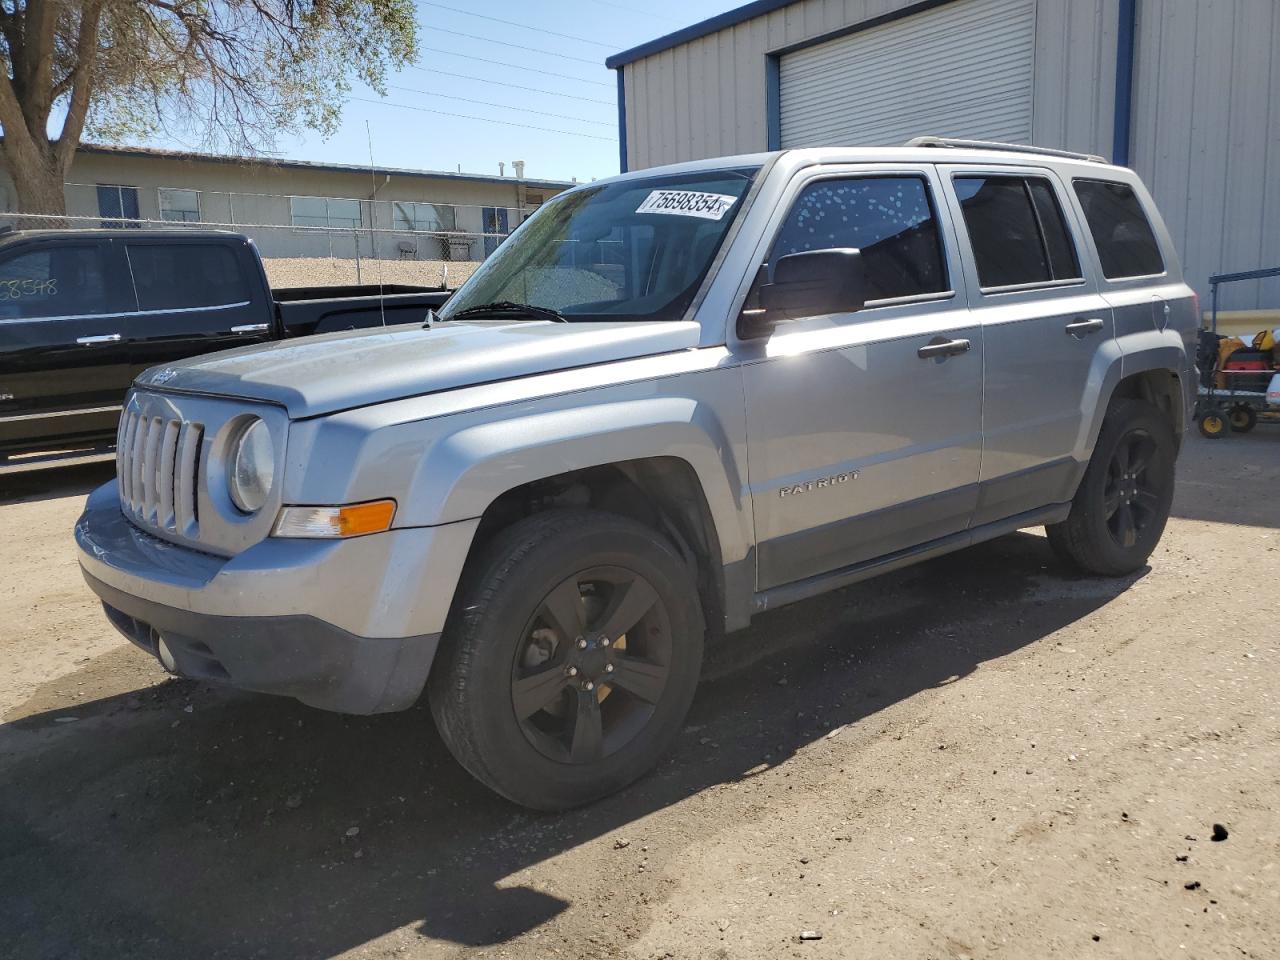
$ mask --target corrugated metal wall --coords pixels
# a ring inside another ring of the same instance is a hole
[[[776,11],[627,65],[624,70],[629,168],[634,169],[691,159],[767,149],[765,54],[911,5],[914,0],[804,0]],[[1042,145],[1110,153],[1119,0],[1039,0],[1037,6],[1033,140]]]
[[[1189,281],[1205,296],[1210,273],[1280,265],[1280,0],[1138,0],[1131,162],[1151,188],[1172,231]],[[910,5],[909,0],[806,0],[625,66],[629,166],[634,169],[677,161],[767,149],[765,54]],[[1032,117],[1033,143],[1111,156],[1119,0],[1037,0]],[[1227,309],[1280,307],[1280,279],[1223,288]]]
[[[1131,162],[1152,191],[1179,249],[1188,280],[1206,297],[1208,275],[1280,265],[1280,4],[1273,0],[1140,0]],[[1280,308],[1280,278],[1223,286],[1224,306],[1231,309]]]
[[[926,129],[935,135],[1025,143],[1031,142],[1036,0],[966,0],[801,49],[779,57],[780,144],[783,148],[840,143],[852,145],[902,143]]]

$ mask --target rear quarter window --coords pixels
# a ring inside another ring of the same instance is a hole
[[[1073,184],[1097,249],[1104,276],[1109,280],[1163,274],[1165,267],[1152,227],[1134,191],[1126,184],[1111,181],[1076,179]]]

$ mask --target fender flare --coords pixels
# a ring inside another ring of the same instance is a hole
[[[1096,353],[1093,367],[1090,371],[1087,395],[1096,398],[1093,409],[1087,412],[1082,422],[1083,429],[1077,444],[1076,459],[1085,465],[1090,459],[1104,419],[1119,384],[1124,380],[1135,375],[1155,371],[1164,372],[1177,379],[1183,408],[1189,403],[1186,378],[1187,355],[1180,337],[1172,330],[1160,331],[1154,329],[1117,338]],[[1182,409],[1183,427],[1187,421],[1187,409]]]
[[[739,476],[733,442],[709,405],[692,398],[667,396],[569,407],[463,426],[434,443],[417,469],[397,526],[434,526],[479,518],[500,495],[531,482],[580,469],[656,457],[669,457],[687,462],[700,483],[719,542],[724,565],[743,559],[750,549],[750,510],[744,506],[745,478]]]

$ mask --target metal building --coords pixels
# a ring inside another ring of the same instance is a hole
[[[1101,154],[1136,169],[1153,191],[1180,251],[1188,278],[1204,297],[1209,274],[1280,265],[1280,0],[760,0],[616,55],[606,62],[617,71],[622,169],[626,170],[697,158],[799,146],[899,144],[917,135],[1006,140]],[[1225,306],[1239,310],[1280,309],[1280,278],[1223,287]]]

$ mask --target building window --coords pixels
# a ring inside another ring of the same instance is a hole
[[[400,230],[427,232],[452,231],[456,229],[456,208],[447,205],[419,202],[401,202],[397,201],[392,203],[393,211],[393,229]]]
[[[201,221],[200,206],[200,192],[195,190],[172,188],[159,188],[158,195],[161,220],[173,222],[197,222]]]
[[[486,257],[493,253],[510,231],[508,208],[483,207],[482,212],[482,221],[484,237],[484,253]]]
[[[132,186],[99,184],[96,188],[99,214],[102,219],[101,226],[106,229],[117,229],[123,227],[138,228],[140,215],[137,188]]]
[[[321,227],[351,229],[359,229],[362,224],[360,201],[356,200],[319,197],[290,197],[292,225],[300,227]]]

